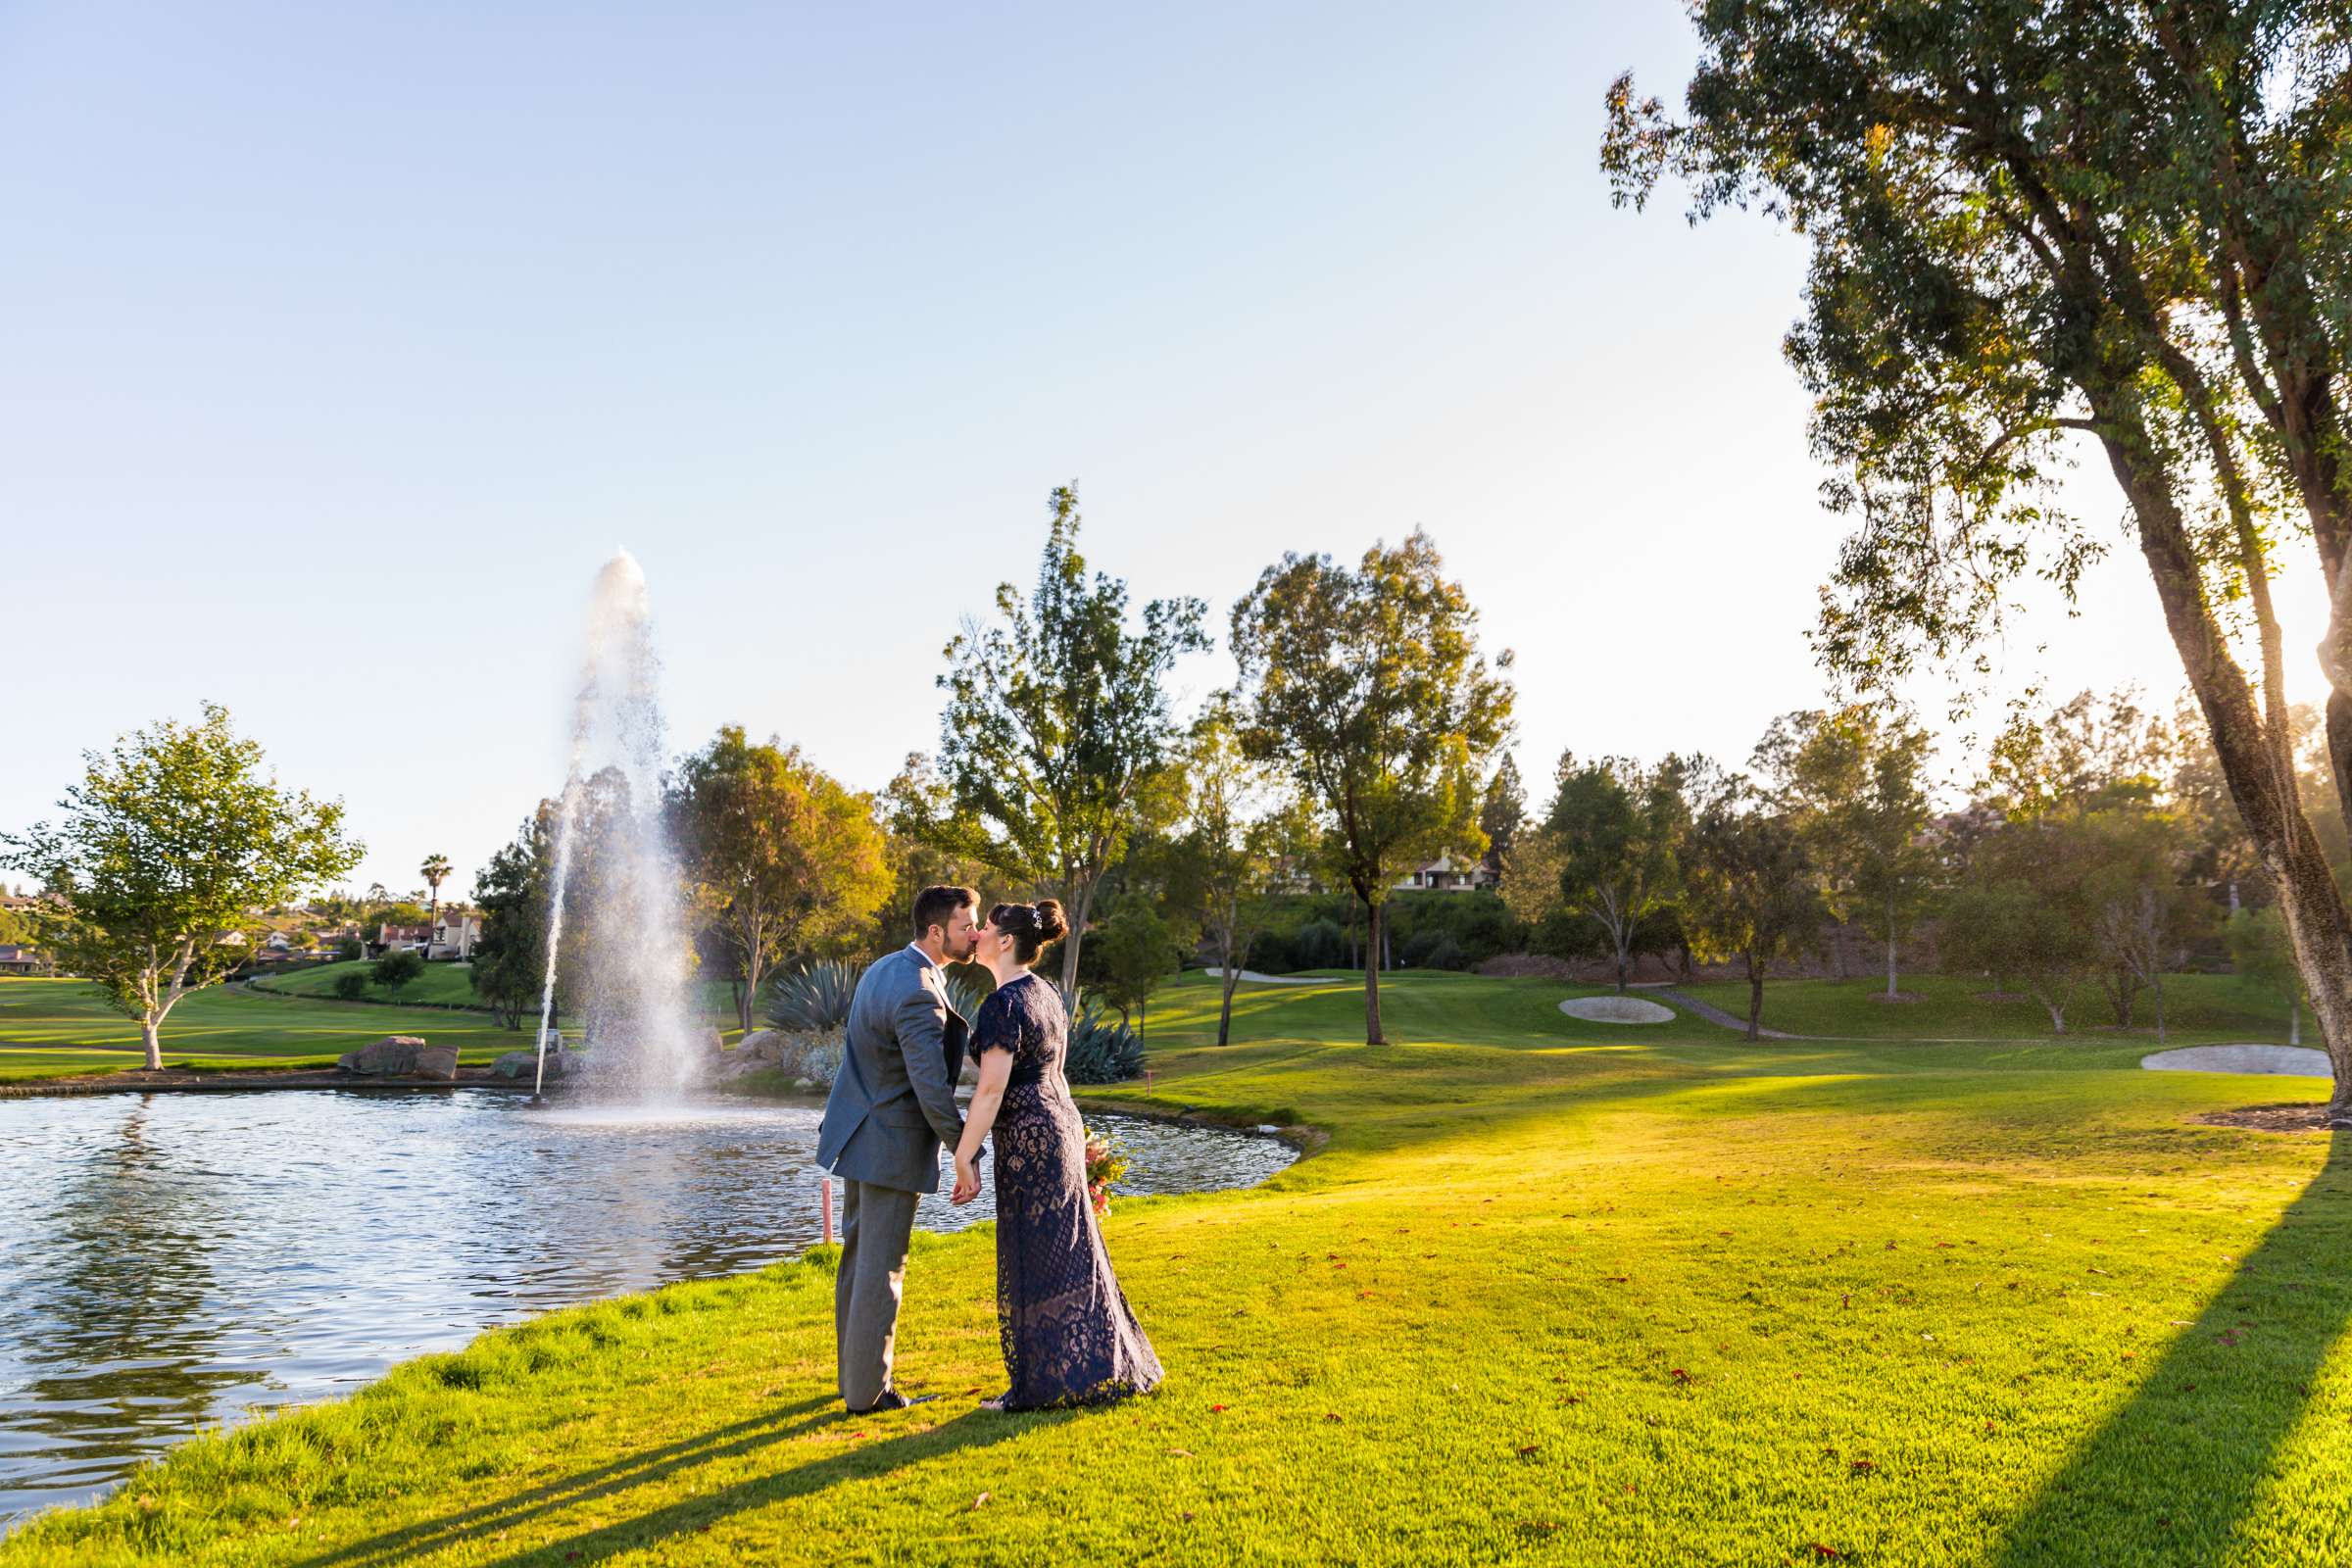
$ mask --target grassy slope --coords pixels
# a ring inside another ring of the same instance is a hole
[[[428,1004],[470,1007],[478,1005],[467,966],[437,961],[427,965],[423,975],[393,997],[373,987],[363,1000],[372,1004]],[[331,998],[336,979],[343,973],[354,969],[372,974],[373,959],[318,966],[255,981],[257,988],[285,995],[318,998]],[[704,1012],[732,1026],[735,1010],[731,989],[725,981],[701,981],[696,986]]]
[[[2040,1040],[2053,1039],[2048,1013],[2032,1000],[1984,1001],[1990,983],[1978,977],[1902,975],[1902,989],[1919,997],[1917,1002],[1887,1004],[1883,975],[1843,980],[1768,981],[1763,1011],[1764,1026],[1798,1034],[1888,1039]],[[2261,1003],[2231,975],[2175,975],[2166,980],[2167,1045],[2226,1042],[2286,1042],[2285,1008]],[[2095,985],[2085,987],[2067,1008],[2068,1039],[2118,1040],[2112,1008]],[[1750,993],[1744,981],[1696,983],[1682,990],[1744,1019]],[[2154,1002],[2144,990],[2135,1004],[2132,1041],[2154,1042]],[[2317,1044],[2309,1017],[2305,1018],[2307,1043]]]
[[[479,1004],[470,983],[470,966],[447,962],[427,963],[423,973],[393,997],[372,986],[367,999],[371,1002],[419,1003],[471,1007]],[[332,998],[335,982],[345,973],[356,972],[372,977],[373,960],[356,960],[326,964],[260,978],[254,982],[256,988],[291,996]]]
[[[217,987],[180,1002],[166,1021],[163,1035],[166,1065],[331,1065],[339,1054],[389,1034],[411,1034],[459,1047],[463,1061],[481,1061],[529,1043],[529,1034],[505,1032],[485,1013],[372,1006],[253,995]],[[141,1065],[138,1025],[110,1008],[89,986],[73,980],[0,978],[0,1081],[109,1070]]]
[[[1634,1037],[1563,1018],[1554,986],[1415,974],[1390,988],[1391,1047],[1350,1044],[1360,1005],[1351,988],[1245,991],[1236,1046],[1201,1047],[1211,991],[1193,983],[1153,1011],[1159,1103],[1303,1117],[1333,1130],[1328,1149],[1258,1192],[1123,1203],[1107,1229],[1124,1284],[1171,1372],[1161,1395],[1102,1412],[1003,1418],[973,1408],[1000,1385],[986,1231],[923,1244],[908,1273],[900,1380],[946,1397],[891,1415],[842,1420],[832,1406],[829,1258],[557,1314],[403,1368],[352,1399],[185,1445],[99,1509],[49,1517],[0,1543],[0,1564],[149,1563],[1319,1562],[1784,1563],[1970,1564],[2342,1562],[2352,1521],[2352,1144],[2190,1126],[2198,1110],[2316,1095],[2316,1082],[2137,1072],[2138,1043],[1753,1046],[1679,1023]]]

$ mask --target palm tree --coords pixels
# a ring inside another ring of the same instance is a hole
[[[420,873],[427,882],[430,890],[430,903],[426,932],[427,951],[428,955],[437,925],[438,889],[450,870],[450,863],[443,855],[436,853],[427,858],[420,868]]]

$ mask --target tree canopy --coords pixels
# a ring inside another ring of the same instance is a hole
[[[1241,674],[1241,743],[1249,756],[1280,763],[1321,821],[1325,859],[1367,909],[1366,981],[1367,1041],[1382,1044],[1378,980],[1382,906],[1409,866],[1446,851],[1482,853],[1480,770],[1507,734],[1513,698],[1507,650],[1490,664],[1477,650],[1477,615],[1460,586],[1446,579],[1435,542],[1418,529],[1396,548],[1375,544],[1352,569],[1325,556],[1285,555],[1232,610],[1232,647]]]
[[[1702,50],[1679,120],[1622,76],[1610,89],[1602,161],[1620,202],[1643,203],[1668,173],[1689,183],[1696,219],[1730,205],[1758,205],[1803,233],[1813,252],[1803,314],[1788,350],[1814,400],[1813,443],[1836,470],[1827,498],[1855,520],[1827,593],[1818,645],[1834,668],[1880,683],[1930,657],[1973,654],[2001,624],[2019,581],[2041,576],[2069,594],[2103,544],[2063,508],[2057,482],[2080,451],[2102,458],[2119,484],[2163,614],[2209,729],[2230,796],[2279,887],[2280,903],[2336,1072],[2335,1117],[2352,1126],[2352,921],[2296,791],[2274,576],[2282,551],[2307,543],[2329,592],[2327,730],[2338,799],[2352,800],[2352,457],[2343,403],[2352,316],[2352,30],[2336,7],[2315,4],[2132,7],[1791,5],[1710,0],[1693,11]]]
[[[1025,598],[1010,582],[998,587],[996,623],[968,621],[944,652],[949,666],[938,682],[949,695],[942,722],[941,770],[956,807],[977,832],[970,842],[1003,874],[1056,890],[1070,910],[1070,932],[1062,948],[1064,992],[1073,992],[1094,897],[1102,875],[1123,854],[1138,790],[1168,756],[1175,738],[1164,680],[1179,656],[1206,649],[1204,602],[1189,598],[1153,600],[1145,607],[1140,629],[1130,628],[1128,585],[1102,572],[1090,575],[1077,544],[1081,519],[1074,486],[1051,492],[1049,533],[1034,587]]]
[[[85,777],[59,803],[65,816],[17,835],[0,835],[0,863],[27,873],[60,901],[32,906],[40,944],[61,969],[92,979],[118,1009],[140,1022],[148,1069],[161,1067],[160,1028],[180,998],[223,978],[252,948],[257,911],[287,905],[300,893],[350,871],[365,848],[343,836],[343,805],[277,787],[258,743],[236,735],[226,710],[208,703],[197,724],[165,720],[119,739],[110,751],[85,754]]]

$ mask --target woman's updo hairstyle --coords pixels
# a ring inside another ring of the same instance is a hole
[[[1013,938],[1017,962],[1025,966],[1034,964],[1042,949],[1065,935],[1068,928],[1061,905],[1056,900],[1047,899],[1034,904],[999,904],[990,910],[988,922]]]

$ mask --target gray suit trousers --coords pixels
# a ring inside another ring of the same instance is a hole
[[[842,1243],[836,1288],[837,1366],[840,1393],[851,1411],[863,1411],[889,1390],[905,1270],[918,1199],[914,1192],[845,1179]]]

